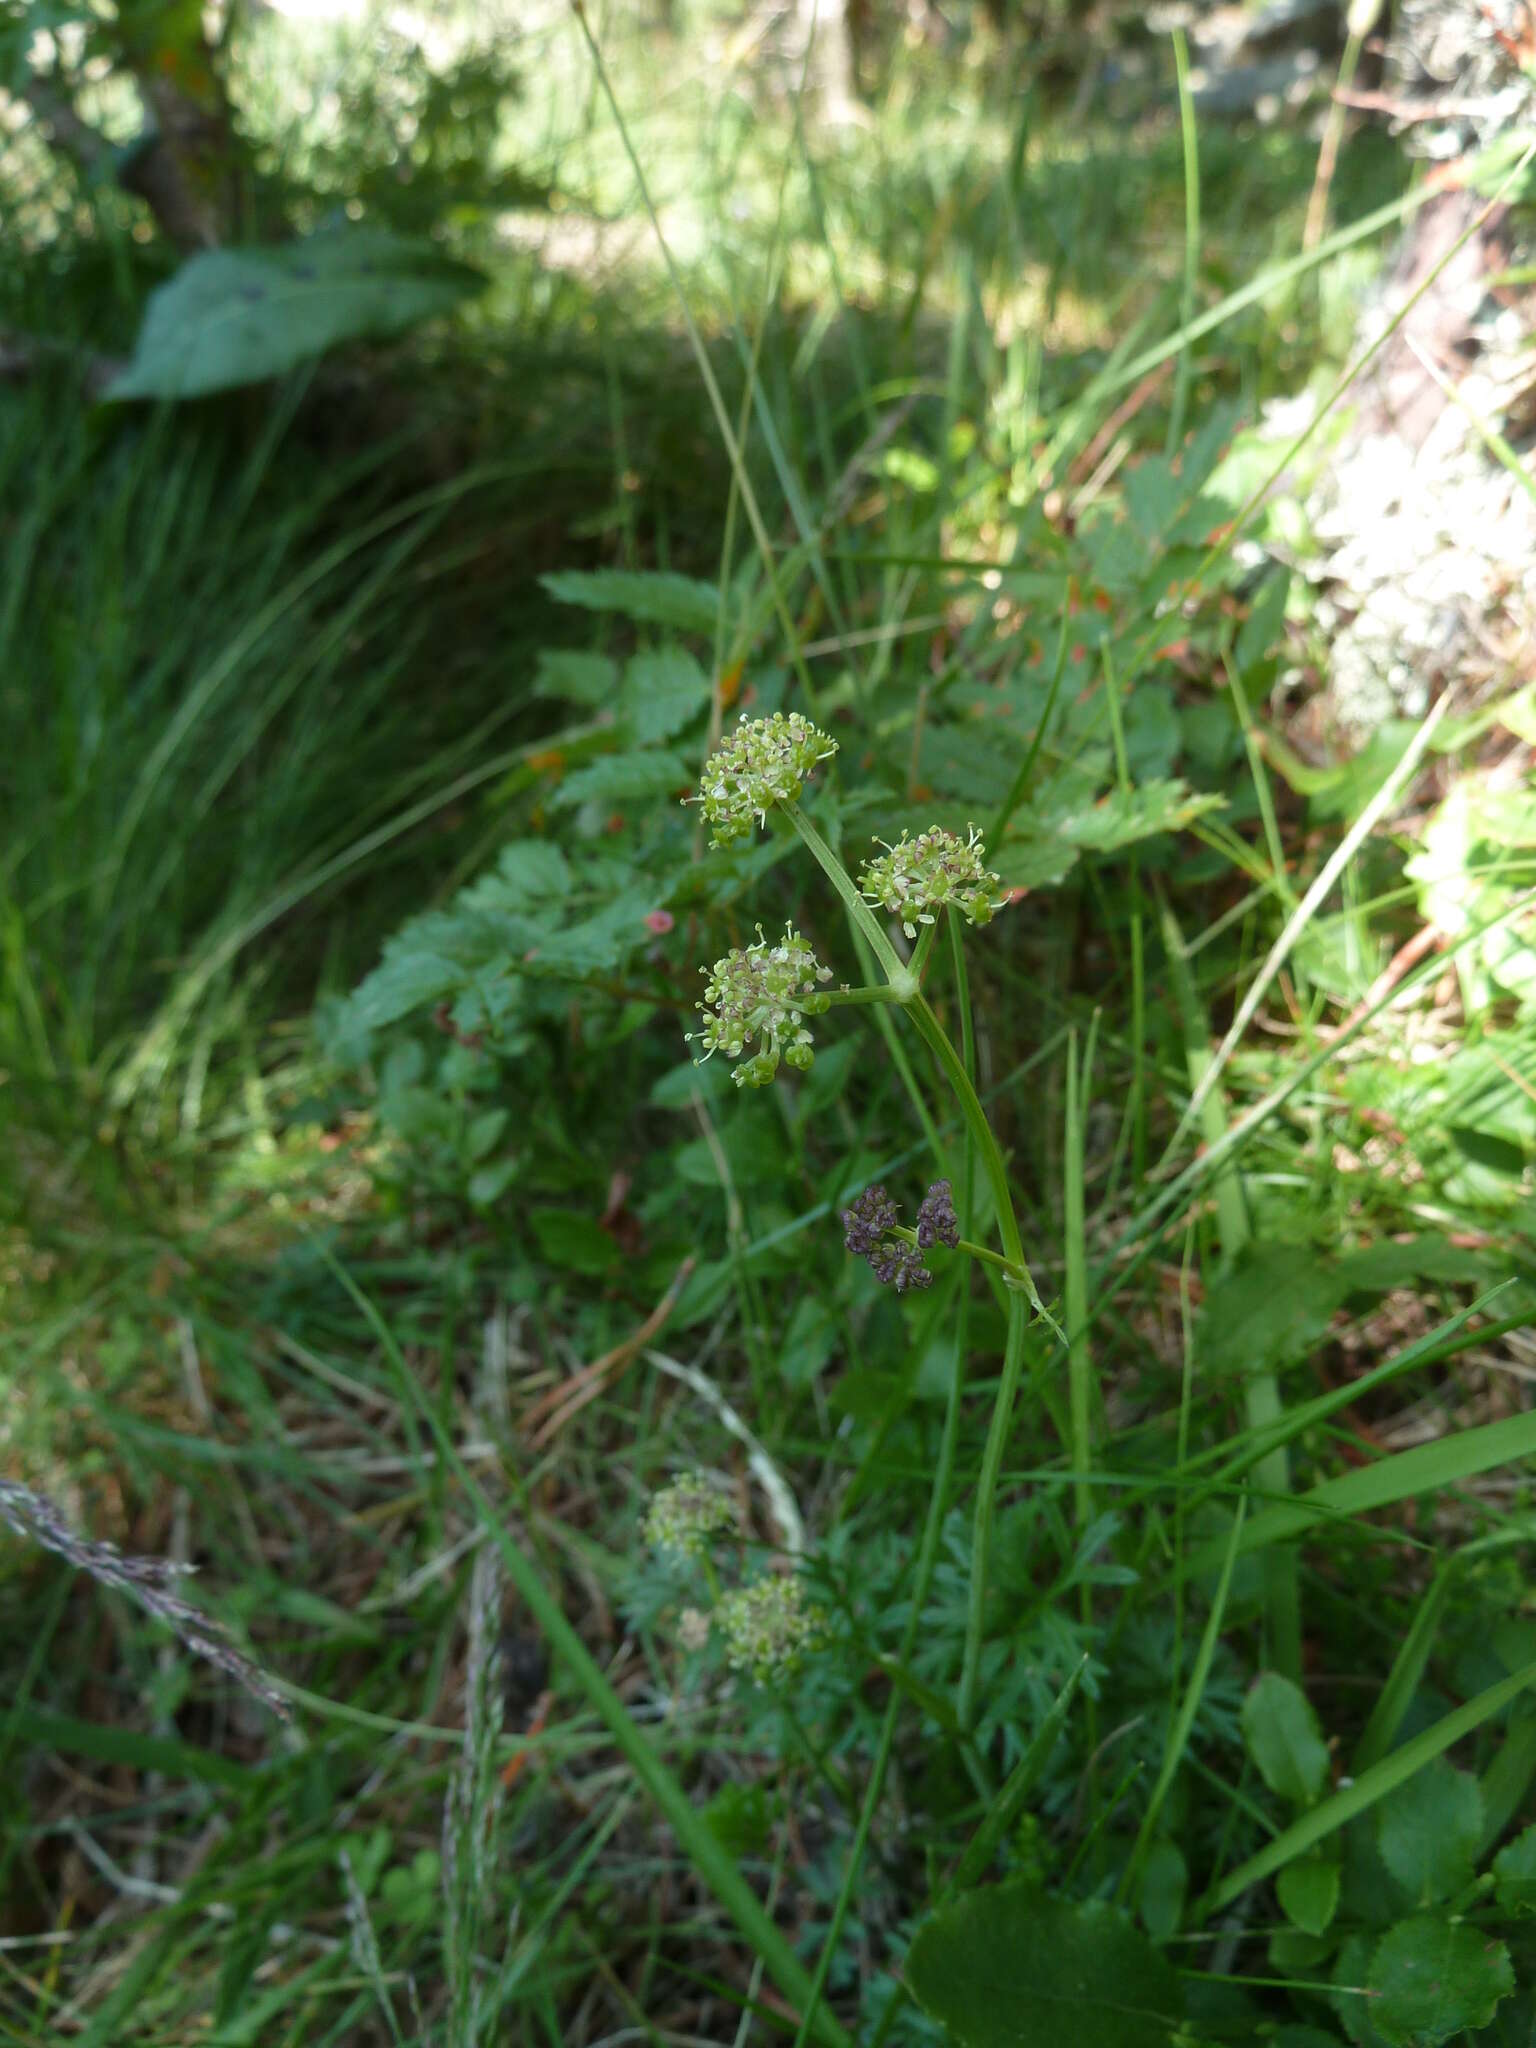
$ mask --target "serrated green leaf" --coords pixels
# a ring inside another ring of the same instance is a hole
[[[1309,1935],[1320,1936],[1327,1930],[1337,1909],[1340,1891],[1341,1873],[1338,1863],[1319,1858],[1306,1858],[1287,1866],[1276,1879],[1277,1894],[1282,1909],[1293,1925]]]
[[[568,807],[584,802],[611,804],[661,804],[695,782],[695,772],[681,756],[664,749],[608,754],[575,770],[560,784],[552,799],[557,806]]]
[[[1497,1902],[1503,1911],[1518,1916],[1536,1914],[1536,1824],[1533,1824],[1498,1854],[1493,1863]]]
[[[1431,2048],[1468,2029],[1488,2025],[1500,2000],[1514,1990],[1515,1978],[1506,1947],[1469,1925],[1426,1916],[1398,1924],[1381,1939],[1372,1958],[1368,1983],[1375,1998],[1370,2010],[1372,2025],[1395,2048]]]
[[[617,612],[637,622],[653,624],[703,636],[714,635],[719,605],[718,591],[712,585],[671,572],[608,570],[592,572],[565,571],[548,574],[539,579],[548,593],[558,601],[592,610]]]
[[[1063,819],[1058,829],[1073,844],[1085,850],[1109,852],[1156,835],[1182,830],[1198,818],[1224,807],[1224,800],[1216,794],[1196,794],[1180,779],[1164,779],[1127,790],[1113,790],[1089,809]]]
[[[1103,2048],[1166,2048],[1179,2024],[1183,1993],[1174,1971],[1122,1914],[1100,1902],[1082,1904],[1045,1896],[1031,1883],[1015,1881],[976,1891],[935,1913],[920,1927],[907,1956],[906,1980],[923,2009],[947,2027],[961,2048],[1058,2048],[1069,2040]]]
[[[1279,1673],[1262,1673],[1250,1688],[1242,1707],[1242,1727],[1249,1752],[1266,1784],[1278,1796],[1300,1806],[1311,1806],[1328,1781],[1329,1758],[1314,1711],[1299,1687]]]
[[[1018,837],[1008,839],[995,855],[989,852],[989,864],[1008,888],[1037,889],[1051,887],[1062,881],[1080,859],[1078,850],[1060,840]]]
[[[1388,1870],[1417,1905],[1428,1906],[1462,1889],[1472,1876],[1482,1831],[1482,1803],[1476,1779],[1440,1758],[1427,1765],[1381,1802],[1377,1818],[1377,1843]]]
[[[710,683],[696,658],[685,649],[669,648],[636,654],[626,666],[617,706],[633,739],[641,745],[672,737],[702,713],[710,701]]]
[[[530,839],[508,842],[498,854],[494,879],[499,886],[495,902],[484,907],[519,909],[529,902],[547,902],[565,898],[574,882],[567,858],[559,847],[547,841]],[[468,888],[458,900],[474,908],[481,907],[480,884]]]
[[[480,273],[449,259],[431,243],[405,240],[378,229],[332,229],[283,245],[202,251],[187,258],[173,278],[151,295],[131,361],[106,391],[109,400],[193,398],[274,377],[346,340],[397,335],[428,317],[447,312],[487,282]]]

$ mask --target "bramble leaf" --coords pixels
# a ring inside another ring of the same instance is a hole
[[[1371,1963],[1368,1984],[1375,1997],[1370,2009],[1371,2024],[1395,2048],[1431,2048],[1468,2029],[1488,2025],[1500,2000],[1515,1989],[1514,1973],[1506,1947],[1468,1924],[1423,1917],[1397,1924],[1379,1943]]]
[[[1082,1904],[1047,1897],[1028,1881],[1016,1881],[976,1891],[934,1913],[918,1931],[907,1958],[906,1979],[921,2006],[950,2030],[960,2048],[1059,2048],[1063,2041],[1091,2042],[1094,2048],[1166,2048],[1179,2022],[1183,1998],[1177,1976],[1149,1942],[1116,1910],[1100,1902]]]

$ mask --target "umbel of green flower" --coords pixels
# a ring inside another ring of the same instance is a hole
[[[816,1607],[806,1601],[801,1580],[773,1574],[733,1590],[720,1602],[715,1614],[723,1637],[726,1660],[731,1669],[751,1676],[760,1685],[790,1676],[807,1650],[812,1648],[824,1637],[824,1617]]]
[[[710,825],[712,844],[720,848],[752,831],[754,823],[763,824],[770,806],[796,800],[816,765],[837,750],[836,742],[798,713],[778,714],[750,721],[743,716],[734,731],[709,758],[703,770],[697,798]]]
[[[763,1086],[774,1080],[781,1058],[802,1071],[813,1063],[811,1035],[803,1020],[829,1008],[829,998],[816,985],[831,979],[831,970],[820,964],[804,939],[788,924],[782,939],[769,943],[762,937],[745,949],[734,949],[708,969],[705,1001],[698,1006],[705,1021],[698,1035],[708,1056],[720,1050],[735,1062],[755,1039],[760,1049],[732,1070],[737,1086]]]
[[[694,1471],[671,1481],[652,1498],[645,1517],[644,1532],[647,1543],[653,1548],[688,1556],[703,1556],[713,1537],[735,1526],[735,1515],[730,1502],[703,1472]]]
[[[985,925],[1006,900],[999,876],[984,868],[985,850],[974,827],[964,841],[950,831],[933,827],[914,838],[904,831],[895,845],[863,864],[859,886],[866,899],[901,919],[907,938],[916,938],[916,925],[933,925],[937,911],[952,903],[972,924]]]

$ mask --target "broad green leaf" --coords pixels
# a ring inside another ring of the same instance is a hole
[[[615,699],[619,686],[619,672],[616,662],[601,654],[574,650],[549,650],[540,653],[534,687],[534,696],[595,708],[609,704]]]
[[[576,769],[560,783],[552,801],[563,808],[587,801],[614,804],[663,804],[696,782],[695,771],[681,756],[663,749],[610,754]]]
[[[290,244],[204,251],[190,256],[170,281],[152,293],[131,361],[106,392],[111,400],[195,398],[280,375],[342,341],[393,336],[456,305],[486,284],[481,274],[448,258],[429,242],[404,240],[377,229],[330,229]]]
[[[1497,1903],[1507,1913],[1520,1916],[1536,1914],[1536,1824],[1533,1824],[1498,1854],[1493,1863]]]
[[[1350,2040],[1360,2048],[1383,2048],[1384,2039],[1373,2023],[1375,2001],[1371,1994],[1369,1976],[1373,1947],[1370,1937],[1360,1932],[1347,1937],[1341,1945],[1332,1975],[1332,1981],[1338,1988],[1332,2002]]]
[[[650,937],[644,919],[655,903],[653,887],[642,885],[608,904],[590,918],[550,932],[515,963],[518,970],[529,974],[580,979],[613,968]]]
[[[517,908],[522,900],[545,901],[560,899],[569,894],[573,878],[567,858],[558,846],[542,840],[519,840],[510,842],[501,849],[497,859],[495,878],[512,896],[510,907]],[[460,899],[473,907],[478,907],[475,884]]]
[[[1166,1941],[1179,1930],[1188,1889],[1188,1869],[1183,1853],[1175,1842],[1165,1838],[1153,1844],[1145,1859],[1137,1901],[1142,1923],[1155,1941]]]
[[[649,1096],[651,1104],[671,1109],[691,1110],[696,1096],[706,1100],[731,1092],[730,1067],[724,1059],[699,1061],[685,1060],[667,1071],[652,1086]]]
[[[1263,1673],[1250,1688],[1242,1707],[1242,1727],[1249,1752],[1271,1792],[1295,1805],[1311,1806],[1328,1783],[1329,1757],[1313,1709],[1299,1687],[1279,1673]]]
[[[1155,680],[1139,684],[1131,693],[1123,711],[1123,730],[1128,770],[1134,783],[1142,783],[1169,775],[1180,753],[1183,731],[1170,687]]]
[[[1263,1241],[1247,1247],[1238,1262],[1209,1288],[1198,1325],[1198,1351],[1203,1366],[1212,1373],[1244,1376],[1305,1358],[1327,1330],[1343,1295],[1343,1286],[1331,1265],[1309,1246]]]
[[[627,665],[617,705],[633,739],[641,745],[671,737],[704,711],[710,700],[710,684],[696,658],[685,649],[669,648],[635,655]]]
[[[609,1270],[618,1259],[618,1248],[614,1240],[594,1218],[581,1211],[554,1207],[532,1210],[529,1220],[543,1256],[555,1269],[586,1275],[599,1275]]]
[[[1322,1935],[1331,1923],[1338,1905],[1341,1872],[1337,1863],[1319,1857],[1304,1859],[1290,1865],[1277,1877],[1276,1890],[1282,1909],[1294,1926],[1311,1935]]]
[[[1400,1923],[1381,1939],[1372,1958],[1368,1982],[1374,1996],[1370,2022],[1394,2048],[1431,2048],[1468,2029],[1488,2025],[1500,2000],[1515,1989],[1514,1973],[1506,1947],[1468,1924],[1423,1917]]]
[[[1428,1906],[1460,1890],[1472,1877],[1482,1829],[1482,1804],[1476,1780],[1441,1758],[1430,1763],[1383,1801],[1377,1816],[1377,1843],[1386,1866],[1417,1906]]]
[[[971,1893],[933,1914],[919,1929],[907,1957],[906,1980],[922,2008],[948,2028],[961,2048],[1061,2048],[1067,2041],[1097,2048],[1166,2048],[1179,2023],[1183,1999],[1178,1977],[1148,1941],[1116,1910],[1100,1902],[1081,1904],[1045,1896],[1030,1882],[1013,1881]]]
[[[477,1207],[487,1208],[499,1201],[518,1174],[520,1162],[515,1157],[502,1159],[478,1168],[469,1178],[466,1189],[469,1201]]]
[[[704,636],[714,635],[720,601],[715,586],[671,572],[605,570],[591,572],[565,571],[545,575],[540,579],[547,592],[558,601],[596,611],[616,612],[632,620]]]
[[[510,1111],[503,1106],[481,1112],[471,1119],[466,1132],[465,1148],[470,1160],[481,1161],[499,1142],[509,1121]]]
[[[826,1304],[812,1293],[800,1299],[778,1346],[778,1364],[785,1380],[791,1387],[802,1388],[815,1380],[830,1358],[838,1340],[838,1324]]]
[[[1261,1850],[1223,1877],[1199,1903],[1203,1920],[1223,1910],[1252,1885],[1269,1876],[1372,1809],[1420,1769],[1502,1711],[1536,1682],[1535,1662],[1488,1689],[1409,1740],[1293,1822]]]

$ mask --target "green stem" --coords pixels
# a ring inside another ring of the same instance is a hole
[[[962,1731],[973,1719],[979,1667],[991,1530],[1002,1462],[1022,1374],[1026,1320],[1025,1301],[1061,1335],[1041,1301],[1027,1263],[1003,1157],[966,1066],[908,968],[902,964],[842,864],[795,803],[782,806],[801,837],[845,903],[857,933],[866,938],[958,1100],[969,1139],[991,1187],[1006,1263],[1017,1271],[1018,1289],[1009,1291],[1003,1368],[984,1451],[976,1501],[966,1634],[958,1708]]]
[[[939,1455],[915,1573],[911,1606],[897,1661],[903,1669],[910,1661],[935,1569],[956,1465],[968,1343],[969,1275],[962,1280],[952,1369]],[[890,1761],[903,1694],[894,1684],[882,1724],[876,1755],[840,1890],[819,1958],[796,2040],[796,2048],[805,2048],[861,1869],[874,1816]],[[949,921],[962,1025],[963,1064],[968,1072],[974,1060],[973,1032],[958,920],[952,917]],[[969,1128],[966,1134],[960,1196],[960,1217],[968,1222],[975,1147]],[[915,1242],[915,1233],[901,1233]]]
[[[902,999],[889,984],[831,991],[827,995],[827,1001],[830,1007],[847,1007],[877,1003],[894,1003]]]
[[[893,990],[898,992],[898,1000],[907,1001],[916,989],[916,980],[910,968],[903,963],[840,860],[797,804],[791,800],[780,806],[842,899],[854,924],[868,943]]]

